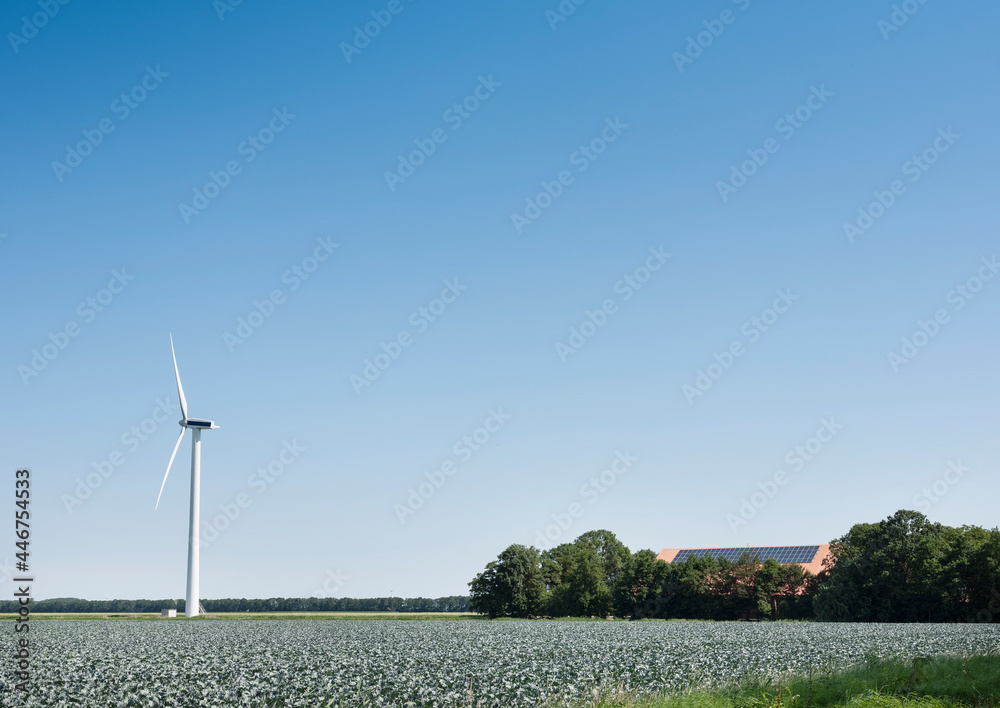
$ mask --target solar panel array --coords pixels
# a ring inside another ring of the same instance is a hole
[[[755,554],[763,561],[773,558],[779,563],[809,563],[813,561],[819,550],[819,545],[816,546],[788,546],[766,547],[719,548],[709,549],[685,549],[678,552],[673,561],[674,563],[683,562],[690,557],[701,557],[707,555],[724,558],[735,563],[743,553]]]

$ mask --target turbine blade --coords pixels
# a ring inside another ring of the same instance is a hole
[[[187,406],[176,361],[176,357],[172,340],[172,333],[170,339],[177,386],[180,406],[183,418],[187,420]]]
[[[165,475],[163,479],[154,510],[158,509],[158,505],[168,476],[180,444],[186,431],[186,428],[182,428],[181,432],[169,461]]]

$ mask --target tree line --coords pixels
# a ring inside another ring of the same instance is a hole
[[[552,617],[575,616],[674,619],[738,620],[813,619],[824,621],[897,622],[1000,622],[1000,530],[969,526],[954,528],[931,522],[919,512],[902,510],[880,522],[857,524],[830,545],[831,554],[820,573],[813,575],[797,564],[782,565],[771,559],[762,560],[748,552],[735,561],[703,555],[668,565],[649,549],[632,553],[608,530],[591,531],[568,543],[544,550],[512,544],[470,582],[471,610],[492,617]]]
[[[375,612],[386,611],[407,613],[412,612],[437,612],[458,613],[469,612],[470,600],[469,596],[451,596],[434,599],[424,598],[299,598],[231,599],[201,600],[205,612]],[[163,609],[174,609],[183,614],[186,602],[182,599],[148,600],[89,600],[74,598],[55,598],[33,602],[30,607],[33,613],[158,613]],[[0,613],[16,613],[20,607],[16,601],[0,601]]]

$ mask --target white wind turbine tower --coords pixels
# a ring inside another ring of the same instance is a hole
[[[188,559],[185,616],[190,618],[199,615],[199,542],[200,488],[201,432],[205,429],[215,429],[219,427],[212,420],[188,418],[187,405],[178,370],[171,334],[170,341],[182,418],[178,423],[182,428],[165,473],[156,504],[157,509],[170,470],[183,436],[188,428],[192,429],[191,495],[190,500],[190,520],[188,550]]]

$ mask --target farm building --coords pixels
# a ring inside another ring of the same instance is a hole
[[[668,563],[681,562],[690,557],[700,557],[706,555],[725,558],[735,563],[744,552],[756,555],[763,561],[773,558],[781,564],[797,563],[814,575],[818,574],[823,568],[822,563],[829,555],[829,544],[823,545],[748,547],[684,549],[665,549],[656,557]]]

